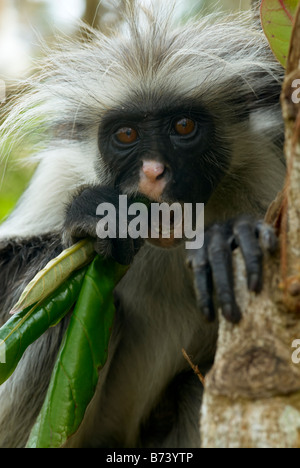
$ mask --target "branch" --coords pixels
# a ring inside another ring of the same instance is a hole
[[[237,326],[233,326],[220,317],[220,325],[218,345],[214,366],[206,378],[201,422],[202,436],[202,446],[207,448],[215,447],[244,447],[300,448],[300,366],[292,362],[293,349],[292,344],[296,338],[300,339],[300,199],[300,105],[293,102],[291,98],[295,89],[291,86],[294,80],[300,78],[300,6],[296,18],[293,34],[287,73],[282,92],[282,102],[286,131],[286,139],[285,150],[288,168],[284,196],[285,201],[278,218],[278,209],[272,208],[269,213],[276,221],[280,220],[281,244],[283,254],[266,259],[264,269],[264,291],[258,296],[248,292],[244,264],[239,251],[235,258],[235,279],[237,300],[243,312],[243,321]]]

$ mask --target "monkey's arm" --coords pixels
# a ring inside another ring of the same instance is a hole
[[[68,316],[55,327],[50,329],[26,350],[15,372],[0,388],[0,447],[23,447],[27,440],[30,430],[34,423],[43,403],[61,340],[68,323]],[[60,254],[62,250],[60,235],[49,234],[28,239],[12,239],[0,242],[0,283],[1,287],[0,304],[0,321],[1,325],[9,319],[9,311],[31,279],[53,258]]]
[[[60,254],[62,250],[61,240],[59,235],[50,235],[38,236],[27,239],[18,239],[2,240],[0,243],[0,283],[1,287],[0,304],[0,325],[9,319],[8,313],[15,301],[17,301],[24,288],[35,275],[40,270],[53,258]]]
[[[73,200],[67,210],[64,226],[63,242],[67,247],[81,238],[90,237],[96,239],[95,246],[96,252],[102,256],[114,258],[119,264],[129,265],[138,251],[142,244],[142,239],[133,239],[128,236],[124,239],[118,238],[119,228],[119,191],[108,187],[100,186],[84,187]],[[117,238],[101,239],[96,235],[97,223],[101,220],[101,216],[97,216],[97,207],[103,203],[110,203],[116,210],[116,220],[112,219],[112,223],[116,222],[116,228]],[[130,221],[130,215],[127,220]]]
[[[205,244],[202,249],[188,251],[188,262],[194,273],[194,281],[199,306],[208,320],[212,322],[215,318],[214,293],[222,309],[223,314],[227,320],[237,324],[241,318],[241,313],[235,299],[232,259],[232,253],[237,247],[241,248],[245,263],[247,274],[249,290],[258,293],[262,290],[262,265],[264,251],[273,251],[277,244],[277,238],[271,227],[261,222],[257,222],[250,217],[242,216],[222,224],[215,224],[205,232]],[[99,187],[86,187],[74,199],[67,211],[66,217],[64,238],[66,243],[74,241],[78,238],[89,236],[93,238],[97,238],[96,228],[100,217],[96,215],[97,206],[104,202],[110,202],[116,209],[117,215],[119,208],[119,191],[101,186]],[[107,257],[112,257],[120,263],[130,264],[141,245],[141,240],[134,240],[129,237],[125,239],[97,239],[95,246],[98,253]]]
[[[260,221],[256,222],[250,217],[242,216],[223,224],[215,224],[205,232],[205,243],[203,248],[199,250],[190,250],[188,254],[188,263],[194,273],[194,283],[199,307],[210,322],[216,318],[213,296],[215,291],[217,301],[225,318],[234,323],[238,323],[241,318],[241,313],[235,299],[232,257],[232,252],[240,246],[245,263],[249,291],[256,293],[261,292],[263,281],[263,258],[264,252],[274,252],[278,244],[276,236],[272,227]]]

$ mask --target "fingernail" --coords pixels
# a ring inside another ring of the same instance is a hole
[[[227,304],[223,306],[222,309],[223,314],[226,319],[231,321],[231,317],[233,313],[233,309],[231,304]]]
[[[222,307],[222,312],[224,317],[229,321],[235,324],[239,323],[242,317],[241,314],[240,310],[235,306],[231,304],[227,304]]]
[[[214,311],[212,310],[208,307],[204,307],[202,310],[204,315],[207,320],[207,321],[212,322],[214,321],[215,317]]]
[[[261,237],[261,241],[263,249],[269,251],[270,253],[274,253],[277,250],[278,246],[278,240],[275,234],[271,231],[265,231]]]
[[[251,292],[256,292],[256,293],[260,292],[261,288],[260,278],[259,274],[252,274],[250,277],[248,287]]]

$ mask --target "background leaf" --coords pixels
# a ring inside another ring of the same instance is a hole
[[[281,64],[286,68],[293,23],[299,0],[263,0],[261,6],[261,14],[262,26],[266,36],[275,55]]]
[[[114,318],[114,310],[113,291],[116,284],[123,275],[127,269],[111,261],[104,260],[97,256],[90,267],[85,277],[79,298],[71,318],[70,324],[63,341],[50,383],[47,395],[40,414],[31,434],[27,447],[32,448],[55,448],[60,447],[67,441],[70,436],[76,432],[84,416],[86,409],[94,394],[98,380],[100,370],[106,362],[109,339]]]

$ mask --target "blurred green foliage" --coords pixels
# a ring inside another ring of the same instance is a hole
[[[17,164],[14,160],[12,157],[13,160],[5,169],[4,164],[0,164],[0,183],[1,181],[0,190],[0,224],[6,216],[10,213],[16,204],[21,195],[24,191],[33,172],[33,169],[28,167],[22,167],[21,162]]]
[[[14,208],[23,193],[28,185],[31,178],[35,170],[35,164],[28,160],[33,147],[35,143],[39,138],[39,128],[36,121],[32,119],[22,127],[22,132],[10,133],[6,137],[4,124],[4,139],[0,143],[0,225]],[[14,88],[8,95],[4,108],[0,108],[0,126],[4,123],[9,113],[13,109],[14,101],[10,99],[14,94]],[[18,97],[23,94],[19,91]]]

